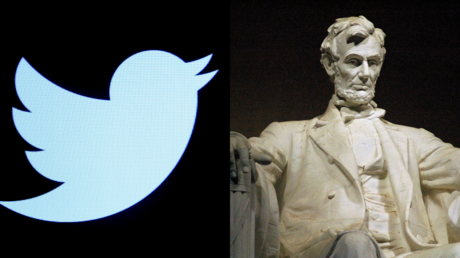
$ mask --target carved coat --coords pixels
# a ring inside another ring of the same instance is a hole
[[[365,221],[365,206],[362,187],[355,158],[347,137],[347,130],[338,109],[330,102],[325,114],[312,120],[272,123],[260,135],[249,140],[252,147],[272,157],[274,162],[268,166],[257,165],[256,200],[256,257],[318,257],[321,253],[334,239],[338,232],[349,230],[359,230]],[[459,218],[450,219],[446,216],[447,210],[454,199],[459,199],[460,150],[440,140],[426,130],[392,124],[378,117],[373,122],[380,139],[389,179],[395,198],[404,235],[413,251],[431,248],[452,242],[460,242],[460,225]],[[421,175],[425,172],[439,170],[443,177],[458,178],[442,190],[431,190],[423,186]]]

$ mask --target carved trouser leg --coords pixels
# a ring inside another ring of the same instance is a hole
[[[331,258],[384,258],[376,242],[368,235],[360,231],[347,231],[339,234],[334,242],[331,247],[328,254],[324,257]]]

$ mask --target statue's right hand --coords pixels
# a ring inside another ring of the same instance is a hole
[[[265,165],[269,165],[272,161],[270,157],[264,154],[251,149],[251,146],[247,138],[240,134],[236,132],[230,132],[230,177],[233,182],[237,183],[238,179],[237,166],[237,160],[239,160],[241,165],[241,170],[245,173],[251,172],[253,161]]]

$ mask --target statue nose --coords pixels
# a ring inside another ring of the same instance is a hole
[[[369,69],[367,61],[363,61],[362,64],[362,69],[360,73],[359,72],[359,77],[362,82],[365,83],[366,83],[370,76],[369,71]]]

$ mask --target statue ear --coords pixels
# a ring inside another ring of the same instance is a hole
[[[335,65],[334,62],[335,62],[332,57],[329,53],[323,53],[321,58],[321,62],[323,66],[328,74],[330,78],[333,78],[334,74],[335,76],[335,71],[333,66]]]

